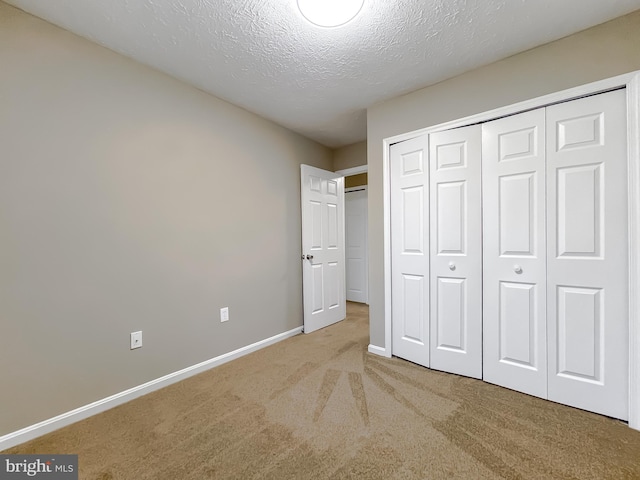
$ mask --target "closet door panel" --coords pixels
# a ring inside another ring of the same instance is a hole
[[[430,134],[430,180],[431,270],[430,274],[431,306],[431,347],[430,356],[431,368],[477,378],[482,377],[482,291],[481,276],[482,262],[481,199],[481,127],[478,125]]]
[[[395,355],[427,367],[429,366],[429,204],[429,186],[428,135],[396,144],[391,146],[391,239],[392,261],[392,350]]]
[[[624,90],[620,90],[547,107],[548,258],[549,399],[621,419],[628,417],[628,263],[626,128],[626,96]]]
[[[483,227],[484,240],[483,251],[483,377],[486,381],[543,398],[547,396],[546,302],[545,195],[545,117],[544,108],[485,123],[482,127]]]

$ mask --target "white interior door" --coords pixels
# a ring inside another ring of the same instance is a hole
[[[620,90],[547,107],[548,273],[549,399],[565,404],[622,419],[628,418],[628,264],[626,125],[626,94]]]
[[[346,300],[361,303],[368,303],[368,257],[367,206],[368,196],[366,187],[358,187],[358,189],[345,192],[346,264]]]
[[[483,188],[483,380],[547,399],[546,297],[545,172],[545,108],[483,123],[482,168]]]
[[[344,217],[344,178],[332,172],[301,164],[302,240],[304,322],[304,332],[309,333],[342,320],[346,317],[345,278]]]
[[[392,348],[393,354],[424,366],[429,367],[429,241],[428,174],[429,170],[428,149],[428,135],[392,145],[390,149],[391,177],[391,229],[392,273]]]
[[[482,258],[481,191],[481,125],[467,127],[430,134],[430,228],[431,274],[430,282],[431,302],[431,337],[430,360],[431,368],[482,379]]]

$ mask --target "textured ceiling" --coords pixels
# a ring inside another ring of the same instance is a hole
[[[640,8],[639,0],[367,0],[358,17],[342,27],[327,29],[312,25],[301,16],[294,0],[7,0],[13,5],[73,32],[162,71],[331,147],[341,146],[366,139],[366,108],[377,102],[424,87],[469,70],[603,22]]]

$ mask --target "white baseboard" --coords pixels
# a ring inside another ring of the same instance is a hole
[[[385,348],[369,344],[368,348],[368,352],[377,355],[385,357],[389,357],[391,355],[388,355]]]
[[[302,333],[302,326],[260,341],[170,374],[84,406],[0,437],[0,451],[10,448],[89,417],[105,411],[127,402],[195,375],[296,335]]]

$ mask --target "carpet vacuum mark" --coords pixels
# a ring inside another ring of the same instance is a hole
[[[367,306],[349,303],[347,320],[308,335],[299,335],[9,450],[7,453],[78,453],[81,480],[323,479],[640,479],[640,434],[619,421],[538,399],[479,381],[426,369],[398,358],[382,358],[368,353],[369,334]]]

